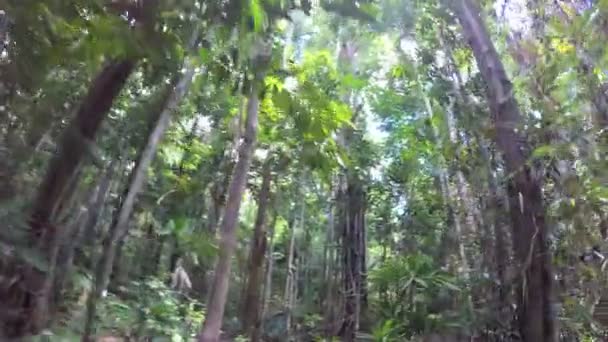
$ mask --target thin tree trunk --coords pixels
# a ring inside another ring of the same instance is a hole
[[[114,159],[107,168],[97,186],[95,191],[92,192],[91,197],[87,203],[86,211],[83,218],[77,221],[77,225],[71,228],[71,232],[69,232],[65,244],[62,249],[61,258],[58,263],[59,271],[56,280],[56,295],[60,295],[63,291],[72,272],[74,255],[78,243],[83,240],[79,237],[87,230],[93,231],[99,217],[100,207],[102,206],[109,191],[116,164],[116,159]]]
[[[218,260],[215,269],[214,278],[207,307],[207,315],[198,340],[202,342],[217,342],[219,339],[228,291],[232,256],[237,243],[236,238],[236,228],[242,196],[245,187],[257,136],[259,97],[257,84],[263,76],[259,75],[254,81],[247,105],[247,116],[245,133],[238,151],[238,158],[229,188],[227,201],[222,221]]]
[[[107,287],[116,253],[116,247],[125,237],[127,233],[130,219],[138,194],[142,191],[147,174],[147,170],[155,155],[157,147],[166,130],[169,126],[172,114],[189,89],[195,72],[195,68],[193,63],[188,62],[187,69],[183,75],[175,78],[171,85],[167,90],[163,100],[160,105],[156,123],[148,138],[146,145],[139,156],[130,178],[126,193],[114,218],[110,229],[103,245],[103,252],[95,270],[94,288],[87,302],[87,313],[85,327],[82,338],[83,342],[90,341],[94,326],[97,301]]]
[[[222,159],[218,163],[220,176],[217,177],[215,182],[211,185],[209,190],[211,199],[208,210],[207,221],[205,227],[210,236],[215,236],[217,233],[217,227],[224,211],[228,189],[234,169],[233,150],[237,148],[238,144],[233,146],[229,143],[229,147],[224,151]],[[214,263],[214,258],[210,258],[207,262],[201,265],[199,271],[203,278],[202,285],[198,288],[198,292],[203,300],[205,300],[212,285],[213,279],[213,275],[211,269]],[[240,136],[234,140],[238,141],[241,137]],[[242,111],[247,109],[241,107]]]
[[[82,168],[78,166],[78,169],[69,182],[67,188],[70,199],[65,201],[69,203],[64,217],[55,217],[56,222],[64,226],[72,227],[53,235],[51,241],[48,242],[48,271],[45,276],[40,291],[37,295],[36,309],[33,311],[38,314],[45,314],[49,317],[34,316],[33,320],[38,321],[46,327],[55,310],[55,301],[53,297],[54,292],[53,289],[55,284],[60,252],[62,245],[63,239],[78,223],[78,218],[71,220],[67,218],[67,213],[75,212],[75,193],[79,180]]]
[[[294,258],[293,263],[293,277],[292,277],[289,301],[287,305],[288,311],[288,321],[289,325],[287,327],[287,341],[291,341],[294,337],[293,324],[293,313],[296,306],[298,295],[298,289],[300,265],[300,258]]]
[[[110,269],[109,278],[104,289],[102,290],[114,291],[118,291],[122,284],[124,284],[128,275],[128,264],[123,263],[123,256],[124,248],[126,241],[126,235],[119,239],[115,247],[115,251],[111,268]],[[103,245],[104,248],[107,245]]]
[[[258,199],[258,208],[254,231],[254,235],[252,240],[249,261],[249,269],[242,314],[243,329],[253,342],[259,341],[260,325],[260,290],[263,280],[263,266],[267,243],[266,230],[266,221],[268,206],[270,201],[271,171],[272,158],[269,156],[263,168],[262,183]]]
[[[481,18],[478,6],[471,0],[446,1],[454,11],[463,29],[464,34],[472,49],[482,76],[486,83],[487,97],[495,122],[497,144],[504,154],[507,170],[511,176],[508,191],[513,232],[515,253],[521,268],[518,299],[518,321],[521,335],[524,341],[557,341],[552,303],[552,281],[551,258],[547,243],[547,236],[540,180],[533,177],[530,169],[526,164],[529,150],[526,139],[518,130],[522,123],[521,114],[517,103],[512,94],[512,86]]]
[[[321,310],[327,314],[325,319],[327,325],[332,319],[327,315],[331,310],[332,282],[333,258],[333,246],[335,245],[334,236],[335,227],[334,220],[334,200],[335,194],[333,185],[330,185],[329,194],[330,197],[328,201],[327,216],[327,221],[323,257],[323,272],[322,270],[324,292],[322,293]]]
[[[186,137],[187,145],[181,158],[176,175],[179,178],[184,175],[185,164],[192,153],[192,148],[196,139],[196,134],[198,127],[198,120],[195,121]],[[172,246],[169,261],[169,271],[172,272],[176,269],[177,262],[181,257],[181,252],[179,244],[179,239],[177,234],[174,230],[169,236],[169,244]],[[178,202],[172,202],[169,206],[171,212],[179,212],[182,204]],[[164,244],[164,239],[160,241],[160,252],[162,255],[162,244]],[[204,209],[205,206],[203,198],[201,205]]]
[[[358,254],[359,252],[360,267],[360,280],[359,289],[360,299],[359,297],[360,305],[359,309],[360,313],[358,328],[359,330],[370,331],[367,329],[371,328],[368,313],[368,301],[367,268],[367,225],[366,216],[367,204],[364,202],[359,215],[360,224]],[[365,197],[363,201],[366,201]]]
[[[295,264],[295,260],[296,228],[295,224],[296,220],[294,220],[291,226],[291,234],[288,254],[287,269],[287,274],[284,292],[284,305],[286,313],[286,320],[287,340],[289,341],[291,333],[292,306],[294,293],[293,291],[294,287],[296,267]],[[304,222],[305,202],[302,198],[299,224],[303,228]]]
[[[101,234],[98,232],[97,228],[99,225],[100,218],[102,218],[105,210],[111,210],[111,203],[106,203],[111,192],[113,191],[117,191],[120,184],[124,177],[118,177],[118,179],[114,179],[117,170],[123,170],[128,158],[128,149],[124,149],[125,152],[117,159],[118,165],[113,167],[111,174],[106,174],[108,183],[106,184],[104,179],[103,187],[105,191],[97,193],[97,197],[92,205],[89,209],[89,214],[85,223],[82,231],[78,237],[78,245],[82,245],[87,248],[93,248],[96,244],[98,238]],[[89,264],[84,266],[93,269],[93,260],[88,260]]]
[[[270,237],[266,255],[267,261],[264,288],[264,296],[262,300],[262,309],[260,315],[262,321],[268,311],[268,305],[272,295],[272,283],[274,264],[273,250],[274,244],[274,239],[276,222],[279,215],[275,212],[273,216],[272,222],[270,226],[269,235]]]
[[[485,223],[481,211],[477,206],[477,202],[471,194],[471,183],[467,182],[463,173],[457,153],[453,166],[455,175],[456,189],[463,209],[466,225],[473,234],[473,237],[479,240],[482,257],[477,266],[471,263],[475,258],[467,258],[468,267],[473,267],[484,272],[488,272],[491,267],[492,251],[490,244],[492,232]],[[448,67],[449,73],[448,77],[452,79],[452,86],[455,98],[450,96],[450,102],[445,112],[445,120],[448,130],[450,143],[455,147],[461,146],[468,146],[468,141],[460,135],[457,125],[457,120],[462,118],[463,106],[468,108],[469,101],[462,89],[462,79],[456,64],[450,47],[443,38],[443,31],[439,31],[439,40],[444,49],[449,62]],[[483,294],[474,288],[472,291],[472,306]],[[466,258],[466,254],[462,250],[461,253]],[[466,240],[466,235],[460,238]],[[464,243],[460,243],[464,248]],[[471,269],[466,273],[471,273]]]
[[[450,244],[454,239],[457,244],[458,252],[460,259],[462,271],[461,272],[466,281],[470,278],[470,272],[471,268],[468,259],[464,242],[465,234],[461,224],[461,219],[458,208],[455,207],[453,200],[459,196],[450,184],[448,172],[444,168],[440,168],[439,173],[439,185],[443,200],[447,208],[447,215],[448,227],[450,223],[454,226],[454,234],[450,231],[446,232],[444,239],[446,239],[448,247],[451,248]],[[424,95],[424,91],[421,80],[418,80],[418,84],[423,97],[424,102],[427,115],[432,123],[433,109],[428,96]],[[440,147],[442,144],[440,134],[438,128],[434,124],[432,128],[435,141]],[[469,305],[472,303],[469,297]]]

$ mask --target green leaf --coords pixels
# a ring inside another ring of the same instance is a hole
[[[209,49],[204,48],[200,48],[199,51],[199,56],[203,64],[208,64],[211,60],[211,56],[209,50]]]
[[[260,32],[264,29],[266,17],[266,14],[259,0],[249,0],[249,13],[252,18],[255,32]]]
[[[343,76],[342,81],[342,86],[347,89],[358,90],[359,90],[365,87],[366,83],[364,79],[357,77],[354,74],[350,73]]]
[[[428,283],[422,279],[420,278],[416,278],[415,277],[414,282],[423,288],[427,288],[428,287]]]
[[[551,145],[544,145],[535,149],[532,154],[533,157],[538,158],[546,157],[555,155],[555,147]]]

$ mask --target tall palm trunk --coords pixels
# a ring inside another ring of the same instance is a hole
[[[190,87],[195,71],[194,63],[189,63],[185,72],[182,76],[176,77],[167,90],[159,107],[159,112],[156,116],[156,122],[148,137],[147,143],[141,153],[130,176],[128,187],[117,211],[107,236],[103,244],[103,251],[95,271],[94,288],[87,302],[87,313],[85,327],[82,338],[83,342],[89,342],[93,331],[97,302],[108,285],[116,253],[117,245],[123,241],[128,231],[129,222],[137,197],[142,190],[147,176],[147,171],[154,158],[159,143],[169,125],[173,113]]]
[[[260,337],[260,292],[262,281],[264,259],[267,243],[266,238],[266,220],[270,194],[271,178],[271,168],[272,158],[269,156],[263,167],[262,183],[258,199],[258,209],[251,246],[249,262],[249,269],[244,301],[243,302],[242,320],[244,329],[252,342],[257,342]]]
[[[543,205],[540,180],[534,177],[527,163],[529,147],[526,138],[520,132],[522,121],[520,110],[513,95],[512,86],[480,15],[480,10],[473,0],[446,1],[455,13],[476,59],[481,74],[486,83],[487,99],[495,122],[497,146],[502,150],[508,172],[511,176],[508,188],[515,254],[521,268],[521,275],[519,279],[518,310],[518,322],[521,335],[525,341],[536,341],[551,342],[557,340],[552,303],[552,276],[550,251],[547,245],[547,231],[544,219],[545,211]]]
[[[235,166],[228,192],[228,196],[221,225],[221,236],[219,244],[219,254],[207,307],[207,315],[199,337],[199,342],[218,342],[219,338],[228,291],[232,256],[237,243],[236,238],[236,228],[243,192],[245,187],[257,136],[258,124],[259,94],[258,83],[264,76],[259,74],[254,81],[248,100],[246,126],[242,142],[238,149],[238,160]]]

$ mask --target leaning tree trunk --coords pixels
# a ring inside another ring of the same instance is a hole
[[[244,330],[252,342],[259,342],[260,334],[260,292],[263,279],[263,268],[267,242],[266,239],[266,220],[270,194],[271,178],[271,169],[272,159],[270,156],[263,167],[262,183],[258,199],[258,209],[254,229],[254,235],[252,241],[249,262],[249,269],[244,301],[243,302],[242,322]]]
[[[500,286],[495,289],[498,301],[497,317],[501,322],[509,316],[508,311],[511,306],[509,295],[508,285],[506,279],[506,269],[509,258],[505,234],[503,227],[505,226],[502,219],[502,213],[508,211],[501,203],[499,199],[499,192],[493,165],[494,162],[490,155],[490,149],[489,144],[485,139],[475,133],[473,136],[478,143],[478,150],[486,170],[487,184],[489,192],[489,201],[482,200],[482,204],[488,214],[484,216],[487,222],[488,227],[484,229],[484,233],[493,238],[482,244],[482,248],[490,248],[494,253],[484,253],[490,259],[485,262],[493,263],[493,270]],[[452,86],[458,100],[456,103],[461,107],[460,111],[463,112],[471,107],[473,103],[465,91],[464,87],[464,83],[453,54],[453,51],[443,38],[443,32],[440,33],[440,42],[444,45],[448,59],[451,73],[452,73]]]
[[[232,256],[237,243],[236,238],[236,228],[243,192],[245,187],[257,136],[259,97],[257,84],[263,76],[259,74],[254,81],[247,105],[247,112],[246,127],[242,142],[238,151],[238,160],[231,181],[221,226],[221,238],[219,242],[219,253],[207,308],[207,315],[198,340],[202,342],[218,342],[219,338],[228,291]]]
[[[135,62],[129,60],[111,62],[107,64],[93,82],[74,119],[66,129],[60,144],[59,153],[52,160],[36,198],[30,224],[34,241],[39,242],[38,238],[49,239],[52,229],[52,218],[54,213],[61,209],[63,192],[65,188],[78,168],[79,164],[86,155],[114,100],[124,86],[128,77],[134,69]]]
[[[126,237],[129,222],[137,197],[144,187],[148,168],[154,158],[157,147],[160,141],[169,125],[173,113],[188,90],[191,84],[195,71],[194,63],[189,63],[186,72],[180,77],[176,77],[167,90],[164,98],[160,105],[156,123],[149,135],[147,143],[142,151],[130,176],[129,185],[117,211],[107,236],[103,244],[103,252],[95,271],[93,290],[87,301],[87,311],[85,327],[82,338],[84,342],[90,341],[93,330],[96,310],[96,304],[102,293],[107,287],[116,254],[116,246]]]
[[[62,208],[62,197],[65,197],[65,190],[76,174],[93,141],[114,100],[124,86],[135,65],[130,59],[109,62],[100,72],[94,80],[79,108],[75,117],[66,129],[59,144],[59,152],[51,161],[44,179],[39,189],[30,218],[30,246],[40,250],[46,259],[50,257],[51,241],[58,241],[55,237],[58,231],[54,224],[54,215]],[[21,288],[20,293],[9,293],[10,300],[2,301],[6,304],[10,303],[19,313],[14,320],[6,323],[7,334],[13,338],[40,331],[48,322],[48,298],[42,295],[41,287],[46,281],[47,275],[43,272],[28,266],[20,285],[14,288]]]
[[[495,122],[497,146],[502,150],[508,172],[511,176],[508,187],[510,212],[512,223],[515,254],[520,265],[521,275],[519,279],[518,312],[518,322],[521,335],[524,341],[557,341],[552,303],[552,276],[550,251],[548,247],[540,180],[535,178],[527,163],[529,149],[526,139],[519,131],[522,120],[518,105],[513,95],[512,86],[480,15],[480,10],[473,0],[446,1],[454,11],[461,25],[475,57],[481,74],[486,84],[487,97]]]

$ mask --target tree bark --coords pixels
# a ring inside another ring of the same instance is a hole
[[[131,60],[109,62],[94,80],[75,117],[65,132],[59,146],[59,154],[52,159],[35,201],[30,224],[33,239],[37,242],[39,238],[48,239],[54,234],[51,220],[53,216],[61,207],[61,195],[87,152],[87,146],[93,143],[94,139],[114,100],[124,86],[135,65]]]
[[[361,313],[361,304],[363,292],[363,277],[365,257],[365,243],[364,239],[365,223],[365,200],[366,196],[359,179],[353,175],[348,176],[346,193],[343,194],[344,206],[342,215],[344,216],[342,236],[342,251],[344,278],[343,283],[345,301],[343,323],[340,334],[341,338],[345,341],[354,341],[357,332],[359,328]]]
[[[207,220],[205,226],[206,231],[212,236],[216,235],[219,223],[225,208],[228,189],[234,169],[235,163],[233,151],[238,147],[238,142],[241,138],[241,134],[234,138],[236,142],[227,145],[223,152],[222,158],[216,163],[219,165],[215,181],[209,186],[209,193],[211,200],[208,207]],[[201,278],[193,283],[193,288],[204,302],[208,296],[213,280],[212,268],[215,263],[215,257],[212,257],[204,263],[198,266],[197,271]],[[246,107],[240,106],[240,112],[246,111]],[[242,116],[241,112],[238,116]]]
[[[481,18],[478,6],[471,0],[446,1],[455,12],[475,57],[481,74],[486,84],[487,99],[494,117],[497,145],[502,150],[508,172],[511,176],[508,188],[515,254],[521,268],[521,277],[519,282],[518,309],[518,322],[521,335],[524,341],[557,341],[552,303],[552,276],[550,251],[547,245],[547,236],[540,180],[535,178],[526,163],[529,155],[529,147],[525,138],[519,131],[522,120],[518,105],[512,93],[512,86]]]
[[[259,342],[260,334],[260,290],[263,279],[263,266],[267,243],[266,230],[266,224],[267,212],[270,196],[272,158],[269,156],[263,168],[262,183],[258,198],[258,209],[254,229],[254,235],[252,240],[249,261],[249,269],[245,297],[243,304],[242,319],[244,330],[252,342]]]
[[[111,61],[104,67],[93,81],[74,118],[65,131],[59,146],[59,152],[51,161],[34,202],[29,224],[30,228],[30,246],[41,251],[47,261],[52,258],[52,243],[57,240],[57,228],[54,223],[55,215],[61,208],[65,190],[78,171],[79,167],[95,137],[113,102],[125,84],[135,65],[134,61],[128,60]],[[19,337],[40,331],[48,322],[48,299],[41,290],[41,286],[46,282],[47,274],[30,266],[24,273],[22,284],[16,287],[22,289],[23,293],[8,294],[12,299],[3,303],[17,302],[14,307],[20,312],[16,319],[6,323],[6,332],[9,337]]]
[[[219,244],[219,253],[207,308],[207,315],[198,340],[202,342],[218,342],[220,333],[228,290],[232,256],[237,243],[236,238],[236,228],[243,192],[245,187],[257,136],[258,122],[259,96],[257,83],[261,80],[261,75],[254,81],[247,106],[246,130],[238,152],[238,160],[231,181],[221,226],[221,238]]]
[[[103,245],[103,252],[95,270],[94,288],[87,302],[87,313],[85,327],[82,338],[83,342],[88,342],[93,331],[97,301],[107,287],[116,253],[116,247],[125,237],[128,231],[129,222],[137,197],[144,187],[148,168],[155,156],[157,147],[170,123],[173,112],[187,92],[191,84],[195,71],[194,63],[188,63],[186,72],[182,76],[176,77],[167,90],[159,109],[159,113],[155,116],[157,120],[149,136],[145,147],[141,152],[129,180],[129,185],[117,211],[110,229]]]

